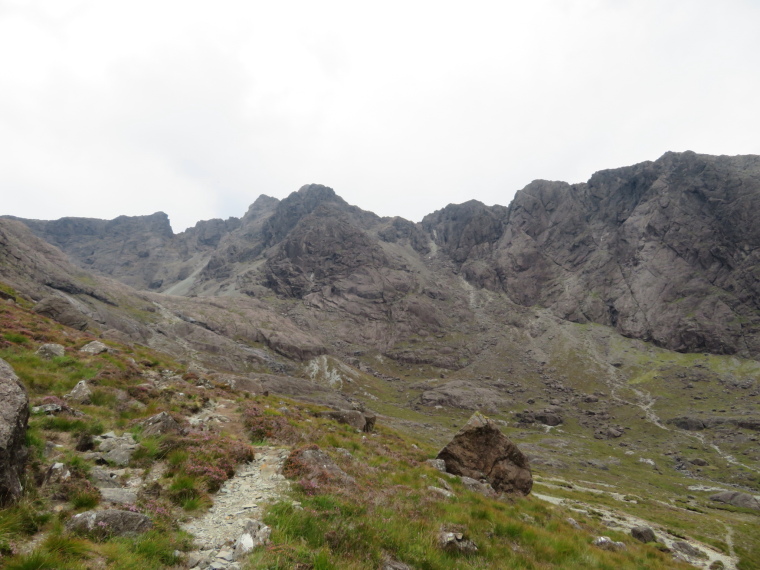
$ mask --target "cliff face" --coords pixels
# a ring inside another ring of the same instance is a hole
[[[586,184],[535,181],[518,193],[506,213],[498,206],[471,219],[472,205],[466,204],[428,216],[422,224],[437,232],[437,242],[446,250],[471,282],[487,289],[504,291],[513,301],[525,305],[538,305],[550,308],[559,317],[578,322],[594,322],[615,327],[619,332],[676,350],[758,354],[760,323],[760,226],[753,221],[753,214],[760,206],[760,157],[714,157],[685,153],[668,153],[657,161],[596,173]],[[462,221],[456,226],[445,222],[458,216]],[[452,250],[449,243],[466,244]]]
[[[668,153],[656,161],[597,173],[586,183],[570,185],[562,182],[535,181],[519,192],[509,206],[488,207],[475,201],[445,207],[415,224],[399,218],[381,218],[347,204],[328,187],[310,184],[281,201],[262,195],[241,219],[203,221],[181,234],[173,235],[165,214],[105,221],[67,218],[53,222],[24,221],[37,235],[65,251],[79,265],[113,277],[135,287],[183,295],[211,296],[237,294],[258,298],[271,295],[298,300],[304,327],[327,317],[351,341],[351,328],[363,327],[364,340],[389,348],[399,339],[422,330],[427,335],[477,326],[468,312],[461,277],[474,288],[500,294],[516,305],[545,307],[562,319],[608,325],[627,335],[681,351],[705,351],[758,356],[760,346],[760,225],[753,222],[753,213],[760,210],[760,156],[717,157],[687,153]]]

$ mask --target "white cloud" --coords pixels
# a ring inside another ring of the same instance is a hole
[[[41,218],[78,215],[104,218],[167,211],[177,231],[201,219],[241,215],[261,192],[281,197],[309,182],[327,183],[350,202],[383,215],[401,215],[415,220],[448,203],[474,199],[507,205],[514,192],[536,177],[582,182],[594,171],[656,158],[669,149],[721,154],[758,153],[760,117],[753,97],[760,87],[758,19],[760,10],[754,2],[571,0],[454,3],[440,2],[241,2],[40,0],[0,2],[0,181],[2,213]]]

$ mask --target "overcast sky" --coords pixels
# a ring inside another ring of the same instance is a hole
[[[582,0],[343,2],[327,1],[0,0],[0,213],[47,220],[69,215],[104,218],[166,211],[176,232],[211,217],[241,216],[260,193],[282,198],[308,182],[328,185],[349,202],[382,215],[399,215],[415,221],[438,208],[472,199],[507,205],[517,191],[536,178],[580,182],[596,171],[656,159],[668,150],[723,154],[760,154],[760,2],[756,0]]]

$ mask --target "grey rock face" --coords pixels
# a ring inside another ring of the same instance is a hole
[[[439,453],[437,457],[445,462],[447,472],[476,479],[487,479],[496,492],[515,493],[525,495],[530,493],[533,481],[527,457],[504,435],[493,421],[476,412],[465,425]]]
[[[579,322],[594,322],[615,327],[621,334],[651,341],[674,350],[756,354],[760,348],[756,311],[760,303],[760,287],[754,273],[759,259],[760,230],[749,212],[760,211],[760,156],[717,157],[687,153],[668,153],[656,161],[595,173],[587,183],[570,185],[562,182],[535,181],[517,193],[508,209],[469,202],[430,214],[421,225],[436,236],[436,244],[456,262],[467,279],[477,286],[506,292],[517,304],[547,306],[559,317]],[[747,319],[748,327],[738,323]]]
[[[147,516],[129,511],[110,509],[111,510],[88,511],[75,515],[66,523],[66,527],[69,531],[79,534],[96,537],[109,536],[134,536],[146,532],[152,528],[152,523]]]
[[[21,478],[25,467],[27,455],[24,445],[29,415],[29,402],[27,393],[25,388],[8,363],[0,358],[0,506],[6,505],[16,500],[22,493]]]

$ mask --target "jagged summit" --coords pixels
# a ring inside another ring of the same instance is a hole
[[[378,298],[389,304],[459,273],[473,286],[501,294],[517,305],[545,307],[562,319],[608,325],[624,334],[680,350],[760,355],[760,290],[756,273],[760,252],[760,230],[751,213],[760,210],[760,157],[717,157],[686,152],[667,153],[657,160],[595,173],[588,182],[575,184],[537,179],[518,192],[509,206],[487,206],[475,200],[446,206],[415,224],[399,218],[382,218],[346,203],[332,188],[318,184],[305,185],[282,200],[261,195],[241,219],[211,220],[173,236],[165,214],[103,221],[68,218],[52,222],[24,221],[37,235],[67,252],[80,266],[109,275],[136,287],[180,294],[216,295],[223,291],[264,297],[269,293],[309,300],[316,306],[334,304],[377,319]]]

